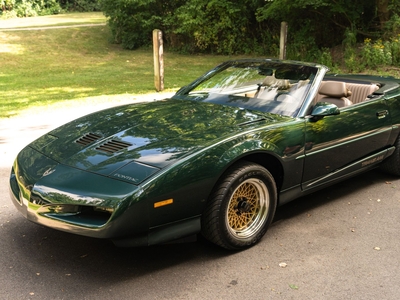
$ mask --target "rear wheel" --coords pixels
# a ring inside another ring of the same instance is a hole
[[[238,250],[247,248],[258,242],[263,236],[271,223],[276,209],[277,199],[276,185],[272,176],[266,169],[257,164],[246,162],[242,162],[227,170],[209,199],[202,217],[202,234],[210,241],[222,247],[232,250]]]
[[[394,147],[395,145],[395,150],[393,154],[389,157],[381,164],[380,168],[385,172],[393,175],[400,176],[400,137],[398,137],[395,142]]]

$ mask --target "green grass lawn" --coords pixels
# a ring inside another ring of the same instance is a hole
[[[45,106],[63,101],[84,101],[89,97],[106,97],[113,102],[113,97],[120,98],[126,95],[155,92],[154,83],[152,48],[133,51],[123,50],[120,46],[109,43],[110,33],[107,26],[63,28],[59,29],[9,30],[12,26],[6,27],[5,22],[14,23],[19,20],[2,20],[0,26],[0,118],[12,116],[32,107]],[[190,82],[209,69],[229,58],[222,56],[210,56],[180,55],[166,51],[164,55],[165,63],[165,90],[172,91]],[[43,17],[32,18],[32,26],[42,27],[46,23],[42,18],[49,20],[47,24],[51,26],[66,24],[66,20],[75,20],[74,24],[97,23],[92,20],[100,20],[104,22],[105,18],[98,14],[82,14],[79,20],[79,14],[61,16]],[[25,18],[24,23],[23,27],[30,27]],[[1,29],[7,28],[7,32]]]
[[[86,12],[84,13],[71,13],[67,14],[51,15],[36,17],[22,18],[4,19],[0,19],[0,29],[30,28],[46,26],[45,27],[68,25],[93,24],[104,23],[106,22],[106,18],[102,12]]]

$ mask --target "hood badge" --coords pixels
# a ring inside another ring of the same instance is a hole
[[[138,179],[127,175],[125,175],[118,173],[114,173],[113,176],[114,176],[121,179],[129,181],[136,183],[139,181]]]
[[[55,170],[55,169],[50,168],[48,169],[43,173],[42,177],[48,176],[48,175],[52,174]]]

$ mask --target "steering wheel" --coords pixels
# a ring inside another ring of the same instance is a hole
[[[282,92],[277,94],[276,94],[274,98],[275,99],[273,100],[278,102],[278,98],[282,96],[283,97],[289,96],[291,97],[289,94],[289,92]]]

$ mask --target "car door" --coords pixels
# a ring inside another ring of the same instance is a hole
[[[302,184],[302,189],[306,190],[339,178],[366,166],[380,161],[384,158],[383,151],[387,146],[391,130],[391,122],[388,108],[383,95],[354,105],[345,107],[340,109],[340,114],[324,117],[319,119],[315,118],[308,118],[306,123],[305,138],[305,160]]]

